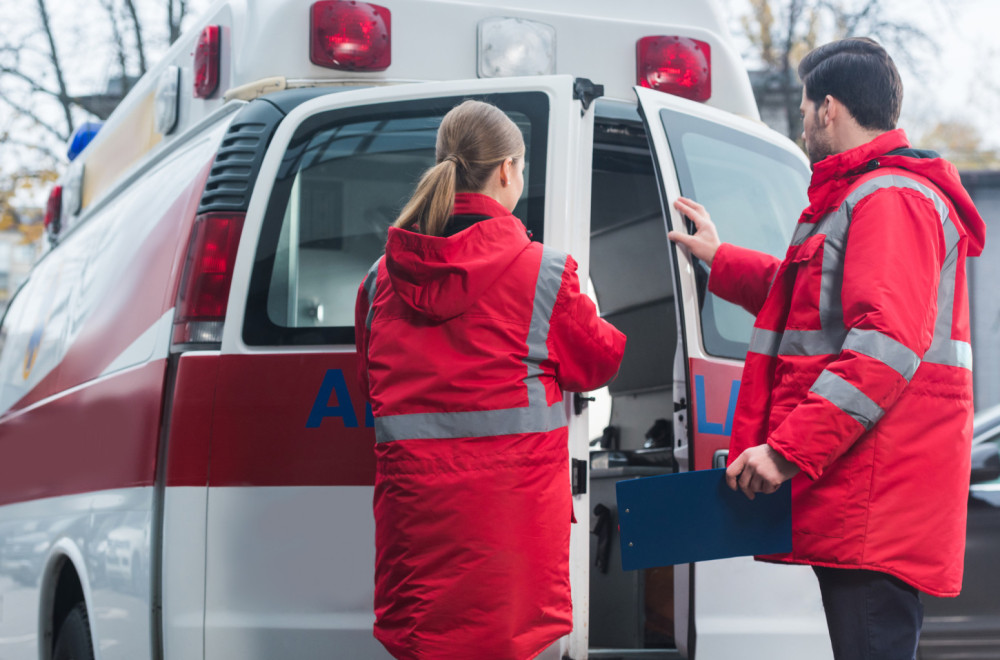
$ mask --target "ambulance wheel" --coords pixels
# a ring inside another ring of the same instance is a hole
[[[57,636],[53,652],[52,660],[94,660],[94,655],[92,645],[88,618],[85,605],[81,602],[76,605],[67,616],[60,627]]]

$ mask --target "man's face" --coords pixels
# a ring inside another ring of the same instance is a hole
[[[800,108],[800,112],[803,122],[803,131],[802,135],[809,160],[814,165],[833,153],[829,135],[825,131],[826,123],[824,119],[820,117],[820,109],[814,102],[807,98],[804,86]]]

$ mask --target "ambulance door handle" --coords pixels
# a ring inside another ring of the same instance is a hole
[[[581,415],[584,410],[588,407],[589,402],[595,401],[596,397],[587,396],[583,393],[574,393],[573,398],[573,407],[576,415]]]
[[[603,504],[598,504],[593,511],[596,521],[595,525],[591,533],[597,537],[597,545],[595,555],[595,566],[601,574],[608,574],[612,535],[615,528],[612,517],[612,511]]]
[[[718,450],[714,452],[712,462],[713,468],[726,468],[727,466],[728,456],[729,452],[727,448],[722,450]]]
[[[571,461],[571,495],[578,495],[587,493],[588,473],[588,461],[574,458]]]

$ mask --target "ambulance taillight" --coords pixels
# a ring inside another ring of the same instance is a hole
[[[221,31],[219,25],[211,25],[204,28],[199,38],[194,55],[194,97],[199,98],[208,98],[218,89],[220,78],[220,35]]]
[[[173,345],[210,344],[216,346],[220,343],[234,266],[245,214],[213,212],[198,216],[195,221],[177,299],[174,326]]]
[[[708,43],[691,38],[675,36],[646,36],[637,41],[637,85],[700,102],[707,101],[711,96],[711,49]]]
[[[310,37],[310,59],[314,64],[328,68],[350,71],[382,71],[388,68],[391,62],[391,15],[389,9],[379,5],[351,0],[322,0],[313,4],[311,8]]]
[[[46,230],[53,234],[58,234],[60,226],[62,203],[62,186],[58,185],[52,188],[47,203],[43,224]]]

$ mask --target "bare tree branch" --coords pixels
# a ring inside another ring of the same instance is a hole
[[[0,102],[4,103],[10,107],[17,113],[30,119],[37,125],[61,141],[66,141],[70,135],[61,132],[50,123],[42,119],[30,109],[13,100],[8,96],[0,91]]]
[[[45,0],[37,0],[38,10],[49,46],[50,52],[50,58],[57,79],[59,90],[59,99],[63,108],[69,135],[74,132],[74,124],[67,89],[54,38],[47,9],[45,5]]]
[[[127,51],[123,36],[119,26],[115,5],[113,0],[101,0],[101,3],[107,12],[112,31],[113,38],[116,46],[117,57],[120,69],[122,82],[121,91],[122,99],[130,88],[127,66]]]
[[[54,163],[58,163],[62,161],[62,157],[46,145],[31,141],[28,141],[10,137],[9,134],[4,137],[4,143],[8,145],[21,147],[33,150],[39,152],[45,157],[51,159]]]
[[[0,74],[8,75],[20,79],[28,84],[32,92],[42,93],[50,95],[58,100],[60,96],[58,92],[41,86],[31,77],[27,75],[20,70],[4,66],[0,66]]]
[[[141,25],[137,13],[134,0],[124,0],[126,8],[128,9],[132,23],[136,42],[136,46],[139,63],[139,76],[143,75],[147,70]]]
[[[169,43],[172,44],[180,37],[182,22],[186,15],[187,11],[187,4],[186,0],[167,0],[168,20],[168,27]]]

